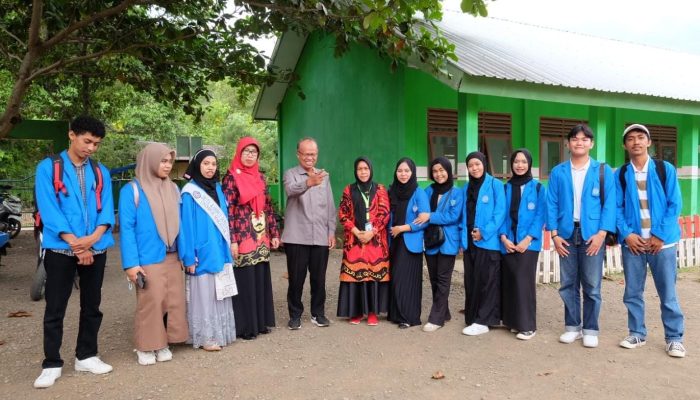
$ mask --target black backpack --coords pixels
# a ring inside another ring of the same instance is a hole
[[[652,159],[655,165],[658,176],[665,194],[666,194],[666,190],[665,186],[666,182],[666,170],[665,165],[663,160],[657,159]],[[625,174],[630,164],[629,162],[623,165],[620,169],[619,179],[623,194],[623,205],[624,203],[624,196],[626,189],[626,183]]]

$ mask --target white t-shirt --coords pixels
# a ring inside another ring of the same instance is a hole
[[[571,165],[572,177],[574,193],[573,196],[573,216],[574,222],[579,222],[581,213],[581,201],[585,177],[589,168],[590,164],[590,157],[587,162],[580,168],[576,169],[572,162]]]

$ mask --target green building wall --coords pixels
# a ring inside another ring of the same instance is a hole
[[[683,215],[700,213],[700,179],[698,169],[700,154],[700,116],[633,109],[637,101],[629,100],[629,108],[567,103],[459,92],[420,70],[402,66],[392,73],[387,62],[366,47],[354,46],[341,59],[333,56],[333,38],[313,35],[308,40],[297,67],[305,100],[301,99],[294,90],[288,91],[279,109],[280,162],[281,172],[298,164],[295,154],[297,140],[307,136],[315,137],[319,145],[318,167],[329,171],[336,199],[340,198],[344,186],[354,181],[353,162],[357,156],[366,155],[374,162],[374,180],[388,185],[391,181],[395,163],[402,156],[412,157],[419,167],[428,167],[427,109],[431,108],[458,109],[458,161],[463,172],[465,155],[478,148],[478,112],[510,113],[512,121],[511,144],[513,148],[526,147],[532,151],[534,168],[540,167],[540,147],[539,126],[541,117],[548,117],[587,120],[597,136],[592,156],[616,167],[622,165],[625,158],[621,134],[627,122],[676,126],[678,130],[678,151],[679,179],[683,196]],[[580,102],[588,101],[591,95],[587,93]],[[423,177],[421,185],[429,184]]]

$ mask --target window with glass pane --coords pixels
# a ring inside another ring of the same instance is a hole
[[[429,161],[441,156],[446,158],[452,163],[453,171],[456,175],[457,151],[458,146],[457,137],[458,126],[457,123],[458,114],[457,110],[451,109],[428,109],[428,157]]]
[[[479,144],[479,150],[486,156],[487,162],[487,171],[495,177],[506,178],[510,176],[510,168],[508,164],[511,151],[511,141],[512,119],[511,114],[502,113],[480,112],[478,116]]]
[[[669,162],[675,166],[677,162],[677,128],[673,126],[645,124],[651,133],[652,144],[649,149],[649,154],[654,158],[662,159]],[[633,123],[629,122],[625,124],[625,128]]]
[[[570,130],[577,124],[587,124],[586,120],[540,117],[540,178],[547,179],[551,171],[556,165],[570,159],[570,154],[567,145],[567,136]]]

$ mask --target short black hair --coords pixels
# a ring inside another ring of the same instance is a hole
[[[90,133],[94,136],[101,138],[104,138],[106,134],[105,127],[103,123],[97,119],[89,116],[77,116],[70,124],[70,130],[74,132],[77,135],[81,135],[86,133]]]
[[[592,140],[594,140],[594,134],[590,127],[588,125],[584,124],[576,124],[570,131],[567,136],[567,140],[570,140],[575,137],[580,132],[581,132],[588,138]]]

